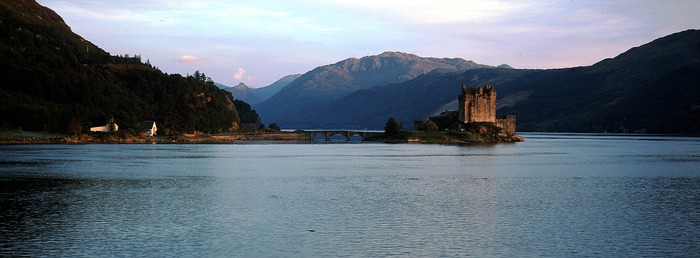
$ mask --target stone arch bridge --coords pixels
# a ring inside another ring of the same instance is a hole
[[[312,131],[303,131],[306,135],[309,140],[314,141],[316,137],[320,135],[324,138],[326,142],[329,142],[333,136],[339,135],[343,137],[349,142],[353,136],[357,136],[361,137],[362,141],[384,134],[382,132],[370,131],[362,131],[356,130],[358,131],[348,130],[314,130]]]

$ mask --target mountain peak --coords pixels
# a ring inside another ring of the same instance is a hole
[[[402,52],[394,51],[386,51],[376,56],[383,57],[393,57],[412,58],[420,58],[420,57],[414,54]]]
[[[237,84],[239,85],[233,86],[234,89],[241,90],[246,90],[251,88],[249,87],[245,84],[241,82],[242,83]]]
[[[278,80],[270,85],[257,88],[249,87],[243,83],[239,83],[239,84],[233,87],[227,87],[226,90],[232,92],[235,98],[241,100],[245,101],[251,105],[255,105],[269,98],[275,94],[284,87],[302,75],[298,74],[288,75]]]

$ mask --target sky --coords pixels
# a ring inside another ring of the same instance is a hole
[[[114,55],[137,54],[166,73],[193,74],[197,69],[221,84],[232,86],[242,82],[251,87],[264,87],[286,75],[305,73],[317,67],[338,62],[351,57],[359,58],[388,51],[406,52],[425,57],[461,58],[488,65],[507,64],[515,68],[543,69],[587,66],[663,36],[689,29],[700,29],[700,0],[618,0],[614,1],[550,0],[543,1],[477,0],[440,0],[422,1],[400,0],[332,0],[318,1],[202,0],[127,0],[113,1],[91,0],[38,0],[39,3],[56,11],[76,33]]]

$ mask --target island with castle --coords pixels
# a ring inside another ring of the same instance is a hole
[[[488,85],[476,88],[463,86],[462,84],[461,93],[458,97],[458,111],[446,111],[441,113],[440,116],[430,117],[429,120],[435,123],[440,130],[446,130],[463,131],[470,127],[469,125],[475,123],[485,123],[494,125],[502,129],[504,134],[508,134],[515,135],[515,131],[516,115],[507,115],[500,119],[496,119],[496,89]],[[415,124],[418,129],[425,121],[416,121]]]
[[[462,84],[461,92],[458,96],[458,111],[446,111],[422,121],[414,121],[414,126],[416,130],[406,131],[396,135],[396,138],[402,138],[409,142],[440,143],[469,143],[492,142],[519,142],[523,141],[522,137],[516,134],[516,115],[506,115],[500,119],[496,119],[496,89],[488,84],[482,87],[468,87]]]

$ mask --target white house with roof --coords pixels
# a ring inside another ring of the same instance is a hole
[[[145,121],[144,124],[146,129],[145,134],[145,136],[152,136],[156,135],[157,127],[155,121]]]

